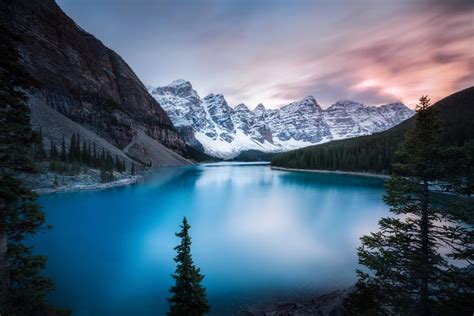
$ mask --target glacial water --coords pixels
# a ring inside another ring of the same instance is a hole
[[[162,168],[136,185],[101,191],[68,193],[41,196],[40,202],[53,228],[42,232],[34,239],[37,251],[48,256],[47,274],[56,282],[56,290],[50,297],[51,302],[72,309],[74,315],[164,315],[168,307],[166,299],[173,281],[170,275],[174,272],[174,246],[180,241],[175,236],[184,215],[188,218],[191,228],[193,258],[205,276],[204,283],[214,315],[227,315],[244,305],[313,293],[319,293],[348,286],[354,282],[357,263],[356,249],[362,234],[376,230],[378,219],[389,212],[383,201],[383,179],[338,174],[290,172],[273,170],[267,165],[219,163],[189,167]]]

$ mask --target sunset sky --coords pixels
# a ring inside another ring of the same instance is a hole
[[[412,108],[421,94],[429,94],[434,101],[460,89],[474,85],[474,1],[448,0],[393,1],[373,0],[336,1],[244,0],[229,1],[221,0],[169,0],[57,0],[62,9],[80,25],[122,56],[146,85],[161,86],[179,78],[189,80],[202,97],[209,93],[222,93],[232,107],[244,101],[251,109],[261,102],[268,107],[275,108],[312,94],[321,106],[326,107],[338,100],[348,99],[373,105],[400,100]]]

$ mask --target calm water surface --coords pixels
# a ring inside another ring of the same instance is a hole
[[[72,309],[75,315],[163,315],[167,309],[168,288],[172,285],[174,246],[180,241],[174,236],[184,215],[191,223],[192,251],[196,263],[206,276],[204,280],[214,315],[228,314],[240,305],[273,298],[325,291],[349,285],[354,282],[357,263],[356,249],[362,234],[376,229],[378,219],[389,211],[383,200],[383,179],[334,174],[300,173],[271,170],[267,165],[219,163],[199,166],[161,169],[140,183],[132,186],[102,191],[58,194],[40,197],[40,202],[53,229],[41,233],[35,240],[37,250],[49,257],[46,273],[54,279],[57,289],[51,296],[52,302]]]

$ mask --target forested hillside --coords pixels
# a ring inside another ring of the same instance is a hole
[[[264,152],[257,150],[245,150],[247,151],[242,151],[238,156],[232,159],[232,161],[252,162],[257,161],[263,161],[268,162],[272,160],[276,155],[276,153],[272,153]]]
[[[277,155],[272,161],[272,166],[302,169],[314,169],[337,170],[356,171],[387,172],[393,160],[395,152],[405,133],[413,125],[414,117],[389,130],[371,135],[336,141],[300,149]],[[474,137],[474,127],[472,123],[474,116],[474,86],[455,93],[439,101],[432,106],[437,109],[444,126],[440,141],[444,145],[462,146],[467,141]]]

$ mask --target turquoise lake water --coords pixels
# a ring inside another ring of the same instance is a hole
[[[162,168],[139,183],[131,186],[101,191],[68,193],[42,196],[40,202],[53,228],[39,234],[34,241],[37,251],[48,256],[47,274],[56,282],[56,291],[50,296],[53,303],[73,309],[73,315],[164,315],[167,310],[168,289],[172,284],[174,247],[179,241],[175,235],[184,215],[188,218],[191,228],[193,258],[205,276],[204,281],[213,315],[226,315],[246,304],[331,290],[348,286],[354,282],[357,263],[356,249],[362,234],[377,230],[377,220],[389,212],[383,201],[383,179],[324,173],[308,173],[271,170],[268,165],[219,163],[189,167]]]

